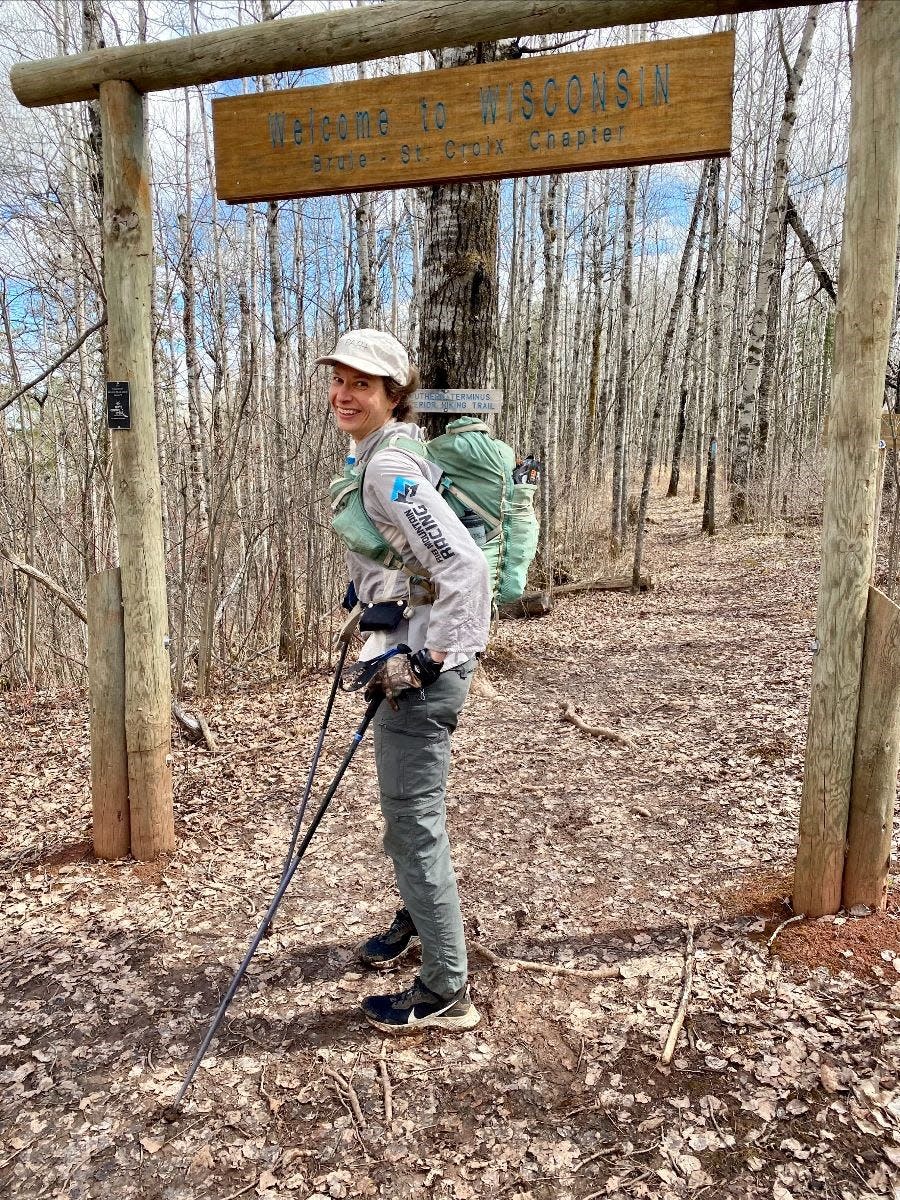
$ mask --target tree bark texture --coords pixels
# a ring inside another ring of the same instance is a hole
[[[626,177],[624,208],[623,257],[620,297],[620,336],[615,398],[615,434],[613,462],[610,545],[612,554],[616,555],[621,552],[625,531],[625,509],[627,488],[626,469],[626,429],[628,394],[631,370],[631,337],[633,313],[632,279],[633,275],[634,220],[638,173],[636,168],[629,168]]]
[[[796,912],[816,917],[840,907],[874,529],[875,488],[881,408],[894,299],[894,266],[900,206],[900,89],[885,84],[896,76],[896,49],[900,35],[900,5],[860,0],[851,87],[851,119],[847,190],[838,289],[833,393],[827,450],[821,572],[816,631],[818,650],[814,657],[793,903]]]
[[[497,335],[497,236],[499,212],[499,183],[491,181],[434,186],[425,190],[425,219],[421,275],[422,311],[418,360],[423,386],[438,389],[487,387],[491,379],[494,343]],[[441,432],[450,418],[434,414],[421,422],[429,436]],[[471,50],[460,50],[447,57],[448,68],[471,60]],[[495,46],[480,48],[486,56],[493,57]]]
[[[558,285],[555,258],[558,234],[556,209],[560,175],[554,174],[540,178],[540,218],[543,252],[543,294],[541,316],[541,334],[535,385],[534,420],[531,439],[544,466],[540,482],[540,524],[538,558],[543,583],[546,589],[551,589],[553,581],[553,501],[551,487],[555,464],[551,446],[552,440],[554,365],[552,354],[558,299]]]
[[[705,163],[703,168],[688,228],[679,268],[675,292],[662,345],[662,357],[657,383],[656,399],[651,417],[638,511],[635,548],[632,571],[632,591],[640,592],[644,538],[653,468],[655,463],[661,415],[669,379],[669,372],[679,318],[683,305],[687,274],[704,203],[709,201],[708,184],[709,163]]]
[[[696,375],[699,362],[702,358],[702,346],[698,346],[698,328],[701,296],[704,290],[706,275],[706,242],[709,199],[705,186],[708,181],[708,164],[702,176],[698,196],[702,209],[697,260],[691,294],[691,301],[685,337],[685,354],[682,373],[677,420],[674,434],[671,471],[667,494],[669,498],[677,496],[679,488],[687,408],[692,390],[700,391],[696,386]],[[698,427],[702,424],[698,415]]]
[[[111,430],[115,507],[118,526],[125,637],[125,702],[132,850],[138,859],[152,859],[175,846],[172,798],[170,717],[171,695],[160,485],[152,379],[151,327],[152,232],[143,99],[130,83],[115,81],[101,85],[104,171],[104,278],[108,307],[108,379],[129,382],[131,395],[131,428]]]
[[[784,215],[789,150],[795,122],[797,98],[811,50],[820,6],[812,4],[808,11],[795,63],[789,70],[784,106],[777,140],[772,184],[766,214],[761,256],[758,270],[754,313],[751,326],[737,422],[737,441],[732,469],[731,513],[735,521],[747,521],[751,515],[750,491],[752,472],[753,433],[756,415],[756,393],[767,324],[776,253]]]
[[[723,338],[723,284],[724,246],[720,244],[719,197],[720,160],[713,160],[710,171],[710,225],[709,306],[711,315],[710,366],[710,406],[702,530],[712,536],[716,534],[716,483],[719,440],[719,428],[722,380]],[[726,177],[725,193],[727,206],[728,182]]]

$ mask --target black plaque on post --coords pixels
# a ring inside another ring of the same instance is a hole
[[[130,414],[130,384],[126,382],[106,382],[107,424],[110,429],[130,429],[131,425]]]

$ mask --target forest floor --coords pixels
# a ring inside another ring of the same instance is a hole
[[[471,697],[456,735],[449,810],[481,1026],[471,1033],[384,1040],[359,1017],[358,999],[385,983],[404,987],[414,968],[373,978],[355,965],[354,946],[389,920],[396,905],[381,844],[371,748],[365,743],[316,838],[174,1125],[162,1118],[275,886],[327,690],[328,678],[260,682],[207,703],[221,752],[179,744],[175,758],[178,850],[163,864],[99,863],[90,856],[87,710],[84,696],[5,696],[0,824],[3,914],[0,978],[0,1194],[12,1197],[319,1200],[323,1197],[578,1200],[599,1197],[853,1198],[900,1196],[900,911],[867,918],[851,914],[785,926],[795,845],[814,615],[818,530],[806,527],[768,536],[729,527],[712,543],[698,535],[699,510],[679,500],[656,503],[648,556],[657,587],[643,596],[603,593],[564,596],[547,619],[503,623],[486,664],[499,698]],[[671,1066],[659,1057],[679,1001],[689,923],[695,922],[692,995]],[[339,698],[321,778],[333,771],[359,715],[358,699]],[[629,741],[593,737],[560,718],[564,702]],[[512,969],[489,955],[555,965],[559,971]]]

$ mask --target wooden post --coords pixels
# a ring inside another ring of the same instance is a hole
[[[900,751],[900,607],[875,587],[869,593],[861,690],[850,803],[847,856],[843,882],[843,904],[846,909],[859,904],[880,910],[886,906],[888,877],[890,865],[892,829]]]
[[[108,317],[108,380],[129,385],[119,402],[129,410],[130,427],[111,428],[114,494],[119,540],[125,639],[125,708],[132,852],[138,859],[151,859],[174,848],[170,726],[171,692],[159,474],[152,379],[151,327],[152,229],[143,97],[128,82],[112,81],[100,85],[104,181],[104,276]]]
[[[835,912],[840,907],[874,529],[879,424],[893,305],[895,251],[900,207],[898,142],[900,133],[900,90],[897,86],[897,46],[900,39],[900,6],[887,0],[860,0],[851,86],[851,120],[847,186],[839,276],[833,388],[826,467],[821,570],[810,706],[793,900],[795,911],[811,917]]]
[[[88,640],[87,660],[90,695],[91,786],[93,819],[92,839],[96,857],[104,859],[122,858],[130,851],[130,830],[128,792],[128,771],[125,726],[125,652],[120,573],[117,568],[88,577],[86,593]]]

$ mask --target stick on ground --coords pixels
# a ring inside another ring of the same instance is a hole
[[[686,934],[682,990],[675,1016],[666,1041],[660,1060],[660,1064],[667,1065],[671,1062],[679,1035],[684,1024],[692,986],[694,958],[694,933],[696,926],[696,920],[692,918],[687,923]]]
[[[536,973],[558,974],[587,979],[608,979],[618,976],[620,968],[611,966],[596,969],[564,967],[558,964],[525,960],[517,958],[504,958],[488,948],[476,943],[471,947],[492,964],[502,970],[513,972],[518,970]]]
[[[805,913],[801,913],[790,918],[782,922],[774,931],[768,940],[767,945],[767,950],[770,951],[776,939],[783,929],[796,922],[802,921],[805,917]]]
[[[386,1060],[386,1042],[382,1041],[379,1058],[379,1071],[382,1084],[385,1122],[388,1127],[392,1124],[393,1118],[392,1095],[392,1087]]]
[[[577,715],[570,701],[563,705],[562,719],[573,724],[588,735],[614,741],[632,748],[635,744],[630,737],[615,730],[602,726],[590,726]]]

